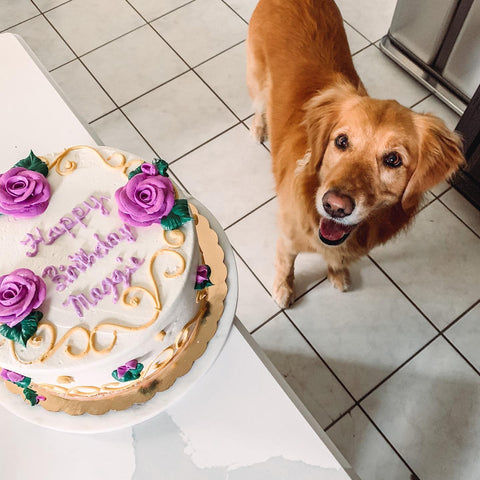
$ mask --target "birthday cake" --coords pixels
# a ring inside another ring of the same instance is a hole
[[[133,155],[110,148],[77,146],[60,153],[37,157],[32,153],[0,176],[0,359],[1,377],[9,389],[24,397],[32,406],[38,404],[53,410],[62,409],[72,414],[103,413],[111,409],[125,409],[133,403],[146,401],[156,393],[159,372],[168,367],[188,345],[196,328],[207,310],[211,271],[199,247],[196,225],[198,219],[177,186],[171,180],[166,162],[158,158],[149,164]]]

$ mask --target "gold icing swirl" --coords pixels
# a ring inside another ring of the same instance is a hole
[[[145,380],[146,376],[157,372],[173,362],[181,350],[187,347],[195,337],[197,333],[202,319],[207,309],[207,302],[205,301],[200,307],[195,317],[186,324],[179,333],[172,345],[167,347],[153,359],[149,366],[144,369],[138,379],[134,381],[125,383],[116,382],[112,382],[99,386],[79,386],[68,389],[57,385],[45,384],[39,384],[39,386],[55,393],[66,395],[73,395],[79,397],[91,397],[99,394],[130,389],[133,386],[139,382]],[[60,378],[73,378],[71,377],[60,377],[56,380],[60,382]]]
[[[152,256],[149,263],[148,270],[152,286],[152,290],[134,285],[127,288],[122,292],[121,301],[126,308],[137,308],[142,300],[137,294],[141,292],[152,301],[153,313],[151,318],[143,324],[138,326],[126,326],[110,322],[100,323],[91,330],[82,326],[76,326],[67,331],[60,340],[56,343],[56,330],[53,324],[45,320],[41,321],[34,338],[28,344],[38,349],[47,341],[42,333],[46,331],[50,340],[45,352],[37,358],[30,361],[22,360],[19,356],[14,342],[10,340],[10,350],[15,360],[26,365],[36,362],[42,362],[46,360],[59,350],[60,346],[76,333],[83,335],[86,341],[85,346],[77,353],[73,353],[71,344],[66,345],[64,352],[71,358],[82,358],[92,351],[97,354],[106,354],[112,351],[117,341],[117,331],[124,331],[132,332],[146,329],[155,323],[162,308],[160,297],[159,287],[156,281],[153,266],[158,255],[167,254],[173,255],[180,260],[180,265],[174,273],[164,272],[166,278],[176,278],[184,272],[186,265],[185,260],[181,254],[174,250],[166,249],[159,249]],[[109,345],[103,348],[99,348],[96,343],[97,333],[108,330],[112,335],[112,339]]]
[[[183,256],[178,252],[174,250],[167,249],[163,249],[158,252],[160,254],[170,254],[178,258],[179,259],[180,265],[175,272],[171,273],[167,271],[165,272],[164,273],[164,277],[167,278],[175,278],[181,275],[182,275],[185,270],[186,266],[186,262]]]
[[[166,335],[166,332],[163,330],[159,332],[155,335],[155,340],[158,341],[163,341]]]
[[[99,151],[92,147],[83,145],[68,148],[54,159],[51,163],[43,157],[40,157],[47,165],[49,169],[55,168],[56,173],[62,176],[68,175],[75,171],[77,167],[77,163],[69,160],[62,162],[72,151],[85,149],[94,153],[102,160],[104,164],[113,169],[120,170],[123,174],[127,176],[127,171],[141,164],[142,160],[138,159],[127,162],[125,155],[119,152],[113,152],[109,157],[105,158],[101,155]],[[114,159],[120,159],[115,163],[111,163]]]
[[[163,236],[164,240],[169,247],[175,248],[179,248],[185,241],[185,236],[184,234],[181,230],[177,229],[173,229],[175,230],[166,231],[168,230],[163,230]]]
[[[70,376],[59,376],[57,379],[57,383],[63,384],[67,384],[72,383],[74,382],[74,378]]]

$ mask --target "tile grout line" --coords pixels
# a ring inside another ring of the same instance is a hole
[[[343,15],[341,15],[342,19],[342,21],[358,34],[368,42],[370,44],[367,46],[370,46],[374,44],[374,42],[373,42],[363,34],[355,27],[348,21],[343,18]],[[363,50],[364,48],[360,49]],[[358,53],[357,51],[356,53]]]
[[[283,313],[282,310],[279,311],[269,317],[258,326],[251,330],[249,333],[252,335],[257,332],[263,327],[269,323],[272,320]]]
[[[192,149],[182,154],[176,158],[168,162],[171,165],[181,160],[190,154],[212,142],[217,139],[224,134],[231,130],[232,130],[242,124],[241,123],[240,121],[236,123],[216,134],[212,137],[203,142]]]
[[[254,213],[258,210],[274,200],[276,197],[276,195],[274,195],[244,215],[223,229],[225,230],[225,231],[236,225],[247,217]],[[237,126],[239,125],[241,124],[237,124]]]
[[[445,340],[452,346],[467,364],[479,375],[480,375],[479,371],[458,348],[444,335],[444,331],[450,327],[454,323],[458,321],[480,301],[478,300],[471,306],[459,316],[451,322],[446,327],[442,329],[436,326],[433,322],[421,309],[406,293],[388,274],[369,254],[368,257],[374,264],[385,276],[401,293],[409,302],[430,324],[439,334],[436,336],[441,336]],[[421,352],[419,351],[417,354]]]
[[[128,4],[143,18],[144,18],[147,23],[152,23],[178,10],[179,10],[188,5],[196,2],[196,0],[185,1],[185,3],[168,11],[168,12],[162,14],[157,17],[155,17],[151,20],[148,21],[137,9],[137,8],[133,6],[130,2],[130,0],[125,0],[127,4]]]
[[[480,299],[479,299],[470,306],[466,311],[461,314],[455,319],[446,327],[440,333],[445,334],[447,330],[448,330],[461,320],[461,319],[474,309],[476,306],[480,304]]]
[[[159,155],[155,148],[148,141],[123,110],[122,107],[132,102],[133,100],[128,102],[121,106],[120,107],[117,103],[86,65],[82,59],[82,57],[92,52],[88,52],[79,57],[77,54],[52,23],[42,12],[41,14],[52,28],[66,44],[76,58],[68,63],[78,60],[81,64],[92,77],[102,90],[112,102],[116,108],[92,121],[86,123],[90,124],[117,110],[121,112],[125,118],[153,152],[158,156]],[[131,6],[128,0],[125,0],[140,17],[146,23],[122,35],[107,43],[110,43],[119,39],[147,25],[162,39],[165,43],[185,64],[190,69],[164,83],[160,86],[162,86],[191,71],[194,71],[190,66],[178,53],[155,29],[135,8]],[[231,112],[237,119],[239,123],[231,127],[223,132],[227,131],[242,122],[241,121],[218,96],[215,92],[214,93]],[[219,134],[192,150],[193,151],[199,148],[220,135]],[[137,99],[142,97],[159,87],[157,87],[136,98]],[[92,51],[96,50],[104,46],[104,43]],[[171,163],[183,157],[184,155],[172,161]],[[203,81],[204,80],[195,72],[194,73]],[[211,89],[204,81],[207,86]]]
[[[443,192],[438,198],[437,196],[438,201],[452,214],[465,226],[478,238],[480,239],[480,235],[476,232],[461,218],[445,203],[444,202],[441,197],[448,192]]]
[[[222,0],[220,1],[224,4],[234,13],[243,21],[248,25],[250,23],[245,19],[232,7],[224,0]]]
[[[360,404],[359,408],[378,432],[385,441],[395,453],[398,457],[410,471],[414,476],[417,480],[420,480],[412,468],[409,464],[399,452],[397,449],[384,433],[382,431],[379,427],[368,414]]]

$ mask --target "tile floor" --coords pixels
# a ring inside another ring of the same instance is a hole
[[[332,289],[326,280],[326,267],[316,255],[302,255],[297,262],[297,300],[293,307],[282,312],[271,299],[276,205],[267,147],[255,144],[247,132],[252,112],[244,81],[246,27],[257,0],[0,0],[0,31],[11,31],[22,35],[78,110],[105,143],[148,157],[163,156],[186,189],[207,205],[223,224],[236,252],[240,279],[239,317],[364,480],[471,480],[480,478],[480,247],[480,214],[446,183],[434,188],[410,232],[374,252],[352,268],[353,289],[344,295]],[[376,43],[387,31],[395,5],[395,0],[337,0],[344,17],[355,64],[372,97],[392,97],[417,111],[434,111],[453,128],[459,118],[382,54]]]

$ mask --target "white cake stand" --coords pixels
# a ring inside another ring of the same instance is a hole
[[[12,394],[5,386],[3,381],[0,385],[0,403],[5,409],[21,418],[37,425],[59,431],[74,433],[98,433],[111,431],[132,426],[145,421],[155,416],[164,410],[181,397],[206,373],[215,361],[224,345],[231,329],[235,313],[238,294],[238,283],[237,272],[233,252],[228,240],[221,226],[208,209],[195,199],[191,197],[187,199],[198,208],[200,214],[206,217],[211,227],[218,235],[219,243],[225,254],[224,261],[228,271],[227,282],[228,289],[224,304],[224,311],[218,323],[217,331],[209,342],[203,355],[196,360],[188,373],[176,379],[175,383],[168,390],[158,393],[150,400],[144,403],[134,405],[125,411],[110,411],[103,415],[97,415],[85,414],[77,416],[71,416],[61,411],[57,412],[50,412],[38,406],[33,407],[28,404],[18,395]]]

